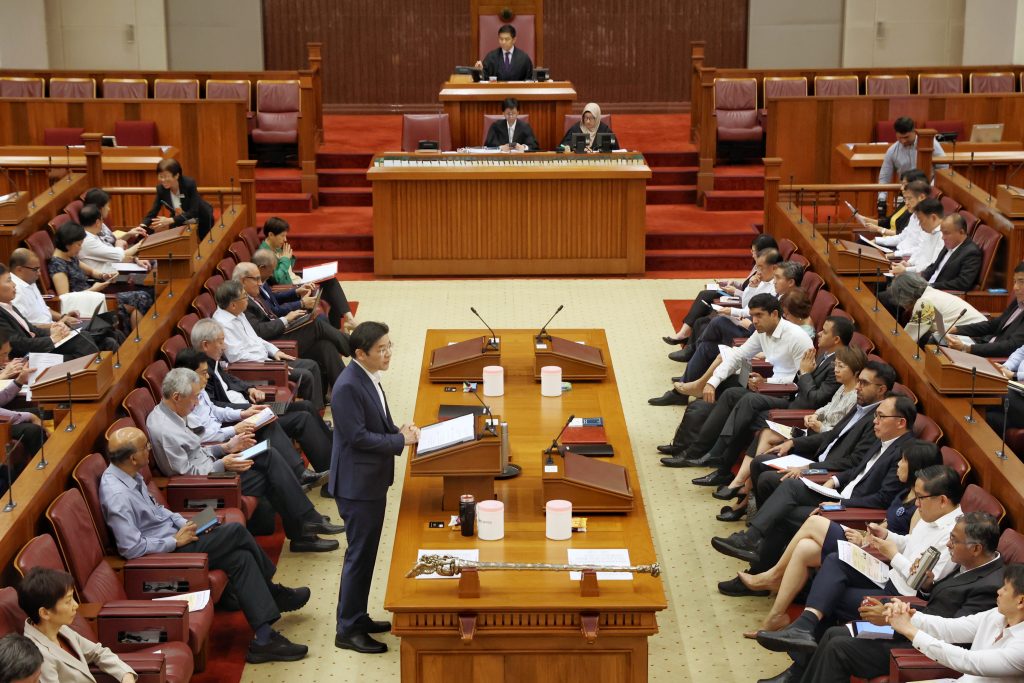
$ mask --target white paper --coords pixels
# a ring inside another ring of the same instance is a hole
[[[425,556],[429,555],[452,556],[463,560],[479,562],[479,549],[418,549],[417,562]],[[457,576],[451,577],[443,576],[436,574],[423,574],[415,577],[416,580],[445,579],[451,579],[458,578]]]
[[[842,497],[839,492],[835,490],[818,484],[802,476],[801,480],[809,489],[827,497],[833,498],[838,500],[843,498]]]
[[[721,288],[717,282],[708,282],[704,284],[707,291],[719,291]]]
[[[269,441],[262,441],[247,449],[238,454],[238,459],[243,460],[248,460],[268,450],[269,446]]]
[[[420,432],[417,451],[420,455],[461,443],[474,440],[476,438],[474,414],[467,414],[449,420],[422,427]]]
[[[737,304],[741,303],[741,298],[738,296],[726,295],[719,298],[723,304]]]
[[[769,429],[783,436],[787,439],[792,439],[793,433],[793,428],[787,425],[784,425],[770,420],[766,420],[766,423]]]
[[[158,598],[154,598],[154,600],[169,601],[177,600],[187,602],[189,612],[197,612],[203,610],[209,602],[210,596],[210,589],[205,590]]]
[[[338,272],[338,261],[331,262],[307,267],[302,270],[300,284],[304,284],[321,280],[330,279],[336,277]]]
[[[884,246],[876,243],[876,242],[862,234],[859,234],[859,239],[874,248],[884,253],[892,253],[893,249]]]
[[[544,472],[547,473],[557,473],[558,469],[557,465],[553,464],[551,465],[545,465],[544,468]]]
[[[727,309],[727,307],[721,306],[716,304],[712,304],[710,305],[713,310],[717,312],[725,312]]]
[[[269,422],[274,419],[275,416],[271,408],[267,407],[260,412],[246,419],[246,422],[253,424],[254,428],[258,429]]]
[[[808,466],[812,466],[814,462],[799,455],[791,454],[778,458],[765,461],[765,464],[780,471],[794,467],[806,468]]]
[[[71,330],[69,334],[62,338],[61,340],[54,343],[53,346],[55,349],[59,348],[80,334],[77,330]]]
[[[147,269],[140,265],[130,262],[118,262],[111,264],[113,269],[120,273],[146,273]]]
[[[62,354],[46,353],[40,353],[30,352],[28,355],[28,367],[33,369],[26,385],[22,388],[21,393],[29,400],[31,400],[31,387],[42,371],[50,367],[61,364],[64,360]]]
[[[890,570],[887,565],[869,554],[862,548],[840,539],[837,543],[837,550],[839,559],[857,570],[869,579],[881,587],[888,581]]]
[[[630,566],[628,549],[609,549],[569,548],[567,551],[569,564],[599,565],[610,566]],[[598,581],[611,580],[632,580],[634,575],[630,572],[597,572]],[[570,573],[570,580],[578,581],[581,579],[582,572],[574,571]]]

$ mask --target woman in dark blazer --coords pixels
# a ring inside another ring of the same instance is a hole
[[[504,118],[493,122],[488,131],[485,142],[485,147],[497,147],[504,151],[536,151],[540,148],[530,125],[525,121],[518,119],[518,100],[514,98],[506,98],[503,102],[503,110]]]
[[[180,226],[187,222],[194,220],[197,224],[198,238],[203,239],[212,227],[213,219],[212,207],[199,195],[196,182],[192,178],[184,176],[179,162],[174,159],[162,159],[157,166],[157,175],[159,183],[156,188],[156,197],[150,210],[140,223],[142,227],[159,230]],[[164,207],[170,212],[171,216],[157,216]]]
[[[558,148],[571,151],[573,135],[582,134],[587,135],[586,152],[593,152],[597,133],[611,133],[611,149],[620,149],[616,137],[607,124],[601,122],[601,109],[596,103],[589,103],[584,109],[580,121],[568,129]]]

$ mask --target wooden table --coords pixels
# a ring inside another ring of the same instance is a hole
[[[498,115],[502,113],[501,103],[506,98],[513,97],[520,101],[519,113],[529,115],[529,123],[535,134],[542,150],[553,150],[564,136],[564,117],[571,113],[576,93],[570,81],[547,81],[543,82],[514,82],[444,83],[441,87],[438,97],[449,117],[453,145],[456,149],[469,146],[479,146],[483,144],[483,115],[488,114]]]
[[[952,143],[946,142],[940,143],[947,154],[934,157],[933,162],[940,165],[951,163],[963,173],[968,173],[975,183],[994,189],[996,184],[1005,182],[1006,176],[1013,171],[1014,167],[1024,161],[1024,145],[1019,141],[1006,141],[997,143],[981,143],[961,142],[957,144],[954,156]],[[837,183],[876,183],[886,152],[892,143],[845,143],[835,146],[833,153],[833,177],[831,181]],[[893,178],[893,182],[897,182],[899,178]]]
[[[497,497],[505,504],[505,539],[492,542],[462,537],[456,529],[428,529],[428,521],[449,519],[441,510],[441,478],[410,477],[408,460],[384,607],[393,613],[393,633],[400,637],[403,683],[448,681],[497,683],[519,681],[625,683],[647,681],[647,638],[657,632],[656,613],[667,606],[661,579],[639,574],[631,581],[601,581],[599,597],[581,598],[579,585],[564,572],[480,572],[480,598],[460,599],[457,594],[458,579],[422,580],[404,578],[421,549],[480,548],[480,561],[566,563],[566,548],[627,548],[633,565],[657,561],[603,330],[552,330],[553,334],[599,347],[609,359],[608,381],[600,383],[574,383],[571,391],[558,398],[543,398],[533,376],[533,330],[498,330],[502,343],[502,364],[505,369],[505,396],[486,399],[494,414],[509,424],[512,460],[524,469],[521,477],[496,483]],[[635,498],[633,514],[588,517],[588,532],[575,535],[568,541],[546,540],[541,480],[543,457],[541,452],[558,432],[569,414],[603,417],[608,437],[616,452],[611,461],[628,468]],[[478,404],[475,398],[430,383],[426,373],[432,349],[480,334],[478,330],[428,330],[426,340],[415,417],[417,425],[435,422],[440,404]],[[597,639],[589,644],[581,633],[581,623],[596,615]]]
[[[366,175],[373,184],[374,271],[377,276],[526,275],[639,275],[644,272],[645,188],[651,173],[641,154],[567,155],[550,153],[477,155],[390,153],[376,156]]]

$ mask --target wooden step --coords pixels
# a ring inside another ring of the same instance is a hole
[[[312,195],[308,193],[261,193],[256,196],[257,213],[309,213],[312,209]]]
[[[648,186],[675,185],[696,185],[698,168],[686,166],[678,167],[664,166],[662,167],[652,167],[652,177],[648,182]]]
[[[318,152],[317,155],[317,169],[340,168],[360,168],[365,171],[370,165],[373,155],[372,153]]]
[[[655,166],[662,167],[685,167],[690,166],[695,167],[699,165],[699,156],[697,151],[669,151],[647,152],[641,151],[649,167],[654,168]]]
[[[758,233],[749,227],[731,230],[695,229],[661,229],[647,232],[645,236],[645,249],[650,250],[693,250],[716,249],[747,249],[748,253],[751,242]]]
[[[714,190],[733,191],[754,191],[763,192],[764,188],[764,178],[763,174],[725,174],[714,176]]]
[[[257,176],[255,183],[255,190],[257,195],[264,194],[292,194],[301,193],[302,189],[301,184],[301,178],[297,176],[292,175],[288,176]]]
[[[344,252],[373,251],[373,237],[372,232],[360,233],[342,233],[338,234],[318,233],[303,233],[293,230],[289,232],[289,242],[294,250],[311,253],[340,251]]]
[[[345,280],[345,273],[368,273],[373,272],[373,251],[320,251],[310,252],[294,250],[294,254],[296,258],[295,270],[299,270],[306,266],[337,260],[339,264],[340,279]],[[749,261],[749,251],[747,257]]]
[[[710,190],[705,195],[705,209],[709,211],[731,211],[762,210],[764,206],[764,193],[759,191],[739,190]]]
[[[749,243],[746,248],[740,249],[648,249],[645,253],[645,266],[648,273],[656,271],[713,270],[725,271],[749,268],[750,258]]]
[[[366,176],[366,169],[362,168],[347,168],[335,169],[317,169],[319,188],[356,187],[368,188],[372,186]]]
[[[319,202],[320,206],[372,206],[372,191],[370,188],[356,187],[329,187],[319,189]]]
[[[646,189],[646,204],[696,204],[696,185],[649,185]]]

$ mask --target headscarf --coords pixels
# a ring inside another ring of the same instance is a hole
[[[587,146],[592,148],[594,140],[599,128],[602,116],[600,106],[595,103],[588,103],[584,108],[581,117],[580,126],[581,132],[587,136]],[[589,111],[595,118],[595,122],[593,130],[588,129],[583,122],[583,115]]]

